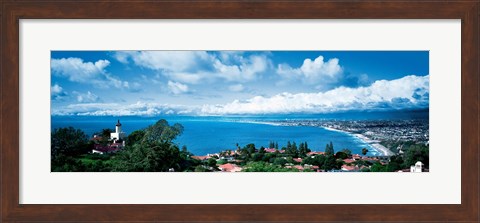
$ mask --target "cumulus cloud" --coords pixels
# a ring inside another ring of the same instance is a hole
[[[115,53],[113,57],[121,62],[125,62],[131,60],[135,65],[153,70],[159,71],[168,78],[174,81],[192,84],[197,84],[203,81],[211,81],[220,80],[234,82],[246,82],[254,80],[263,72],[267,69],[271,62],[265,55],[251,55],[247,57],[240,52],[233,52],[225,51],[217,54],[204,51],[120,51]]]
[[[88,93],[82,93],[74,91],[73,94],[77,95],[76,96],[77,102],[82,103],[87,103],[98,102],[100,99],[100,97],[94,94],[89,91],[86,92]]]
[[[176,82],[168,81],[167,85],[170,92],[175,95],[183,94],[189,92],[189,89],[187,85]]]
[[[416,76],[413,75],[390,81],[384,80],[380,80],[367,87],[350,88],[346,87],[340,87],[326,92],[314,93],[301,93],[297,94],[285,93],[280,94],[270,97],[257,96],[244,101],[236,100],[228,104],[216,105],[204,105],[201,109],[201,114],[212,114],[216,115],[235,114],[261,114],[284,113],[320,113],[353,110],[386,109],[421,108],[428,107],[429,93],[429,76]]]
[[[329,84],[337,82],[342,76],[343,70],[339,63],[339,59],[335,58],[330,59],[327,61],[325,61],[323,56],[320,56],[313,60],[313,61],[309,58],[305,59],[303,63],[300,67],[293,68],[288,64],[280,64],[277,66],[276,73],[286,80],[302,80],[304,84],[311,84],[313,85],[321,83],[324,84]]]
[[[411,75],[393,80],[379,80],[374,82],[369,86],[353,88],[343,86],[325,92],[311,93],[301,93],[295,94],[286,92],[269,97],[263,96],[258,96],[245,100],[235,100],[230,103],[213,105],[214,104],[208,104],[201,106],[195,106],[164,104],[139,102],[128,105],[113,103],[83,103],[73,104],[62,107],[57,107],[51,112],[54,115],[149,115],[181,114],[183,115],[225,115],[248,114],[276,114],[299,113],[323,113],[356,110],[379,110],[402,109],[429,108],[429,75],[425,76],[419,76]],[[172,86],[177,83],[171,82]]]
[[[124,64],[126,64],[130,61],[128,61],[129,56],[129,52],[127,51],[115,51],[112,55],[116,60]]]
[[[61,77],[68,78],[69,81],[80,83],[91,84],[97,87],[103,88],[107,88],[111,86],[118,88],[128,88],[128,82],[123,81],[112,75],[104,69],[110,65],[110,61],[106,60],[99,60],[95,62],[86,62],[79,58],[69,57],[71,58],[51,59],[51,68],[52,74]]]
[[[194,114],[195,108],[184,105],[159,104],[157,103],[147,103],[140,101],[132,104],[127,105],[116,103],[85,103],[71,104],[67,106],[57,108],[52,111],[52,115],[77,115],[100,116],[146,116],[176,114],[184,115],[189,114]]]
[[[50,90],[51,94],[51,99],[54,100],[61,100],[67,97],[68,95],[63,89],[60,85],[56,84],[50,87],[52,88]]]

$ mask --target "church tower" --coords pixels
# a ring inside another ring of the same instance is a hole
[[[121,131],[121,126],[122,126],[118,118],[115,130],[116,133],[120,133]]]
[[[119,120],[117,120],[117,124],[115,126],[115,132],[113,133],[111,133],[111,140],[123,140],[121,139],[125,138],[125,133],[123,132],[122,131],[121,127],[122,125]]]

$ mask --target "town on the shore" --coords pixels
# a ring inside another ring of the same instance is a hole
[[[314,126],[335,131],[340,131],[353,135],[377,150],[381,155],[368,155],[368,148],[362,148],[361,154],[354,154],[347,148],[336,148],[333,142],[326,142],[325,147],[317,145],[312,146],[305,142],[286,142],[286,146],[279,147],[279,142],[270,141],[267,146],[258,147],[254,144],[238,145],[234,148],[222,150],[217,153],[200,155],[190,153],[184,145],[181,149],[172,140],[184,130],[178,123],[170,127],[165,120],[161,120],[155,124],[143,130],[137,130],[128,135],[122,131],[122,125],[119,119],[115,125],[115,130],[104,129],[86,140],[83,152],[71,153],[57,151],[65,151],[52,143],[52,163],[59,164],[51,169],[55,171],[129,171],[200,172],[429,172],[429,148],[428,121],[415,120],[371,121],[332,121],[300,120],[276,121],[275,124],[282,125]],[[62,141],[54,137],[63,137],[70,131],[78,135],[80,130],[66,129],[56,129],[52,135],[52,142]],[[152,157],[151,152],[162,157],[147,158]],[[66,159],[71,166],[62,165]],[[141,164],[134,163],[134,159],[138,159]],[[157,148],[168,148],[163,150]],[[58,152],[54,154],[53,150]]]

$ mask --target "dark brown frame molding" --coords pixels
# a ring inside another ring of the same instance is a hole
[[[159,1],[111,0],[85,1],[65,0],[0,0],[0,8],[1,58],[0,63],[1,77],[1,111],[0,116],[1,136],[1,221],[10,222],[41,221],[45,222],[66,221],[84,221],[88,222],[111,221],[144,221],[148,222],[175,221],[286,221],[409,221],[413,222],[436,221],[479,222],[479,217],[479,88],[479,30],[480,2],[476,0],[444,1],[402,1],[354,0],[332,1],[291,1],[287,0],[267,1],[226,1],[214,0],[192,1]],[[127,205],[19,205],[19,19],[461,19],[461,51],[461,107],[461,205],[456,205]]]

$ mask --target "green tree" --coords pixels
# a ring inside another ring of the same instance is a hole
[[[341,152],[345,153],[349,158],[352,154],[351,150],[344,148],[346,149],[342,149]]]
[[[265,149],[262,145],[259,151],[260,154],[262,154],[266,153]]]
[[[340,151],[336,153],[335,156],[337,159],[344,159],[348,158],[348,155],[345,153],[341,151]]]
[[[105,128],[100,131],[96,132],[93,133],[92,136],[96,135],[106,139],[109,139],[110,138],[110,134],[113,132],[115,132],[115,130],[107,128]]]
[[[117,171],[153,172],[165,172],[172,168],[176,171],[183,171],[194,167],[190,164],[197,162],[190,158],[191,154],[185,148],[180,151],[177,145],[172,142],[183,130],[183,127],[179,124],[174,124],[173,126],[169,126],[165,120],[161,120],[153,125],[146,128],[144,137],[131,146],[127,146],[116,154],[112,170]]]
[[[324,155],[317,155],[313,157],[308,157],[302,160],[302,164],[307,164],[317,166],[319,166],[319,168],[322,168],[324,165],[326,158]]]
[[[405,167],[410,167],[411,165],[415,165],[416,162],[419,161],[423,163],[425,168],[429,168],[429,147],[422,144],[415,144],[417,145],[413,145],[408,148],[405,154]]]
[[[201,165],[199,165],[195,167],[194,172],[211,172],[210,170]]]
[[[51,134],[51,158],[54,159],[59,155],[62,154],[66,156],[74,156],[86,153],[92,149],[89,147],[87,135],[81,130],[71,127],[67,128],[59,128],[55,129]]]
[[[170,142],[174,140],[178,135],[182,134],[183,130],[183,126],[177,123],[172,126],[169,126],[168,122],[164,119],[158,120],[155,124],[150,126],[145,129],[145,134],[143,138],[143,141],[148,143],[157,142]]]
[[[244,147],[247,149],[249,155],[250,154],[254,154],[256,150],[256,148],[254,144],[252,143],[248,144]]]
[[[339,163],[337,163],[336,158],[332,155],[326,155],[325,158],[325,160],[322,168],[327,171],[335,169],[340,169],[338,168],[342,165],[339,166]]]
[[[377,162],[378,163],[374,163],[370,168],[370,171],[373,172],[386,172],[387,170],[386,166],[384,166],[381,164]]]
[[[137,143],[141,142],[141,141],[145,135],[145,131],[143,130],[138,130],[134,131],[130,134],[128,136],[126,140],[126,145],[131,146],[132,146]]]
[[[367,154],[369,150],[365,148],[362,148],[362,154],[365,155]]]
[[[288,141],[287,146],[285,153],[290,155],[294,157],[298,157],[298,152],[297,147],[295,142],[294,141],[291,145],[290,141]]]
[[[269,148],[274,148],[275,147],[275,143],[272,141],[270,141],[268,149]]]
[[[273,163],[280,166],[284,166],[288,161],[282,157],[279,157],[275,158],[275,159]]]
[[[108,139],[109,137],[110,139],[111,133],[116,132],[112,129],[106,128],[108,129],[102,129],[101,134],[101,136]]]
[[[262,161],[264,156],[264,153],[254,153],[256,154],[252,154],[252,160],[255,161]]]
[[[298,172],[300,171],[294,168],[284,168],[278,165],[276,165],[271,163],[261,162],[250,162],[245,165],[243,171],[244,172]]]
[[[332,155],[336,152],[334,152],[333,144],[331,141],[330,143],[326,145],[325,151],[325,155]]]
[[[217,161],[213,158],[209,158],[207,162],[207,165],[210,167],[216,168]]]
[[[389,158],[389,162],[386,167],[388,172],[393,172],[399,170],[403,168],[405,168],[404,160],[403,160],[402,156],[398,156],[394,155]]]
[[[303,143],[300,143],[299,148],[299,156],[303,158],[304,157],[306,156],[308,152],[307,151],[306,146],[305,148],[305,143],[301,142]]]

